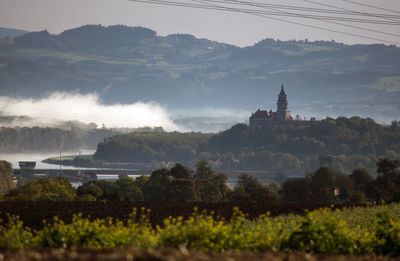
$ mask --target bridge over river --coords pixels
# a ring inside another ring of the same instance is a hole
[[[20,176],[27,180],[38,179],[45,177],[55,177],[59,176],[67,178],[75,187],[91,180],[100,180],[115,181],[122,177],[126,176],[134,178],[144,175],[150,175],[152,171],[150,170],[141,170],[119,169],[47,169],[34,169],[30,170],[14,169],[14,176]],[[270,171],[220,171],[226,174],[228,178],[226,184],[230,187],[234,187],[238,181],[238,177],[242,174],[246,174],[257,178],[261,183],[266,184],[277,180],[276,174]],[[304,173],[296,173],[295,176],[304,176]]]
[[[73,182],[79,182],[83,183],[92,180],[108,180],[113,181],[118,179],[121,177],[128,176],[134,178],[144,175],[150,175],[151,171],[147,170],[138,170],[116,169],[58,169],[38,169],[28,170],[18,169],[14,169],[14,176],[18,177],[19,175],[25,179],[38,179],[44,177],[64,177]]]

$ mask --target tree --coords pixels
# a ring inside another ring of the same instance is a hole
[[[163,169],[159,169],[152,172],[149,179],[148,180],[145,185],[143,190],[144,194],[144,199],[150,201],[164,201],[167,188],[171,180],[170,174],[168,169],[164,168]]]
[[[315,173],[311,175],[311,201],[315,203],[332,203],[335,199],[334,195],[336,176],[334,172],[330,168],[326,167],[320,167]]]
[[[254,177],[247,174],[241,174],[238,178],[238,182],[236,187],[235,190],[239,190],[247,193],[251,193],[251,192],[261,188],[263,185]]]
[[[274,202],[278,199],[270,191],[267,187],[260,183],[256,178],[246,174],[241,174],[238,179],[238,183],[234,190],[232,194],[232,200],[240,202]]]
[[[359,190],[354,190],[350,198],[350,202],[354,204],[362,204],[366,203],[366,198],[364,192]]]
[[[392,160],[386,158],[380,159],[377,163],[377,168],[378,176],[375,182],[375,186],[378,191],[378,199],[386,201],[400,201],[400,160]]]
[[[121,195],[122,200],[129,201],[140,201],[144,200],[143,193],[139,187],[135,184],[135,180],[133,178],[127,177],[123,177],[118,180],[115,183],[119,188]]]
[[[165,195],[165,199],[168,201],[194,201],[196,200],[196,196],[195,185],[193,181],[189,179],[183,179],[179,178],[171,181],[168,186]]]
[[[279,193],[281,189],[281,188],[280,184],[275,182],[270,182],[272,183],[268,183],[266,186],[269,190],[274,196],[275,197],[278,199],[279,197]]]
[[[363,168],[358,168],[354,170],[350,176],[351,181],[352,180],[354,192],[359,191],[356,195],[357,196],[362,198],[362,197],[359,192],[363,192],[364,196],[364,198],[366,197],[371,198],[375,198],[377,193],[376,190],[373,185],[374,181],[374,179],[368,172],[368,171]],[[354,201],[353,198],[352,201]]]
[[[54,178],[42,178],[38,180],[34,180],[30,181],[26,184],[18,188],[8,191],[5,196],[6,199],[15,200],[36,201],[34,200],[53,201],[70,201],[75,200],[77,196],[76,191],[73,187],[69,180],[63,177],[56,177]]]
[[[282,189],[281,191],[282,195],[282,199],[284,202],[291,203],[298,203],[302,204],[310,202],[311,198],[311,188],[310,179],[306,178],[290,178],[285,181],[282,185]]]
[[[2,160],[0,162],[0,196],[7,192],[9,190],[13,188],[12,174],[13,172],[12,164],[6,161]]]
[[[90,181],[78,187],[77,192],[79,196],[91,195],[98,200],[116,201],[120,201],[122,197],[119,188],[115,183],[106,181],[104,180],[93,180],[95,181]]]
[[[363,168],[358,168],[354,170],[350,176],[350,180],[351,179],[355,188],[355,189],[363,191],[374,181],[373,177],[368,173],[368,171]]]
[[[335,188],[338,189],[339,189],[339,194],[338,199],[342,201],[346,201],[349,200],[351,195],[352,195],[353,189],[353,183],[351,179],[348,175],[344,174],[336,174],[335,177]]]
[[[191,169],[187,168],[179,163],[177,163],[174,167],[170,169],[170,175],[176,179],[191,179],[192,177],[192,173],[193,171]]]
[[[209,202],[213,202],[221,200],[226,198],[229,188],[225,185],[227,178],[226,174],[221,173],[215,174],[214,172],[206,161],[201,161],[196,164],[196,171],[194,176],[194,180],[196,191],[198,198],[202,201]]]
[[[101,197],[102,199],[103,193],[103,189],[99,186],[98,186],[96,181],[90,181],[82,185],[77,188],[77,195],[81,198],[86,199],[90,198],[88,199],[100,200]]]

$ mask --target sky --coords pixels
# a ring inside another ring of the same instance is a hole
[[[47,29],[50,33],[57,34],[65,30],[88,24],[96,24],[109,25],[122,24],[130,26],[142,26],[155,30],[158,35],[166,35],[176,33],[188,33],[198,37],[233,44],[239,46],[247,46],[252,45],[261,40],[267,38],[286,40],[296,39],[320,40],[333,40],[350,44],[363,43],[387,43],[382,40],[393,42],[400,46],[400,36],[389,35],[340,26],[313,20],[308,20],[297,18],[279,18],[288,20],[350,33],[359,34],[378,40],[367,39],[325,31],[246,14],[221,11],[195,9],[139,3],[127,0],[5,0],[0,0],[0,27],[38,31]],[[363,12],[382,13],[396,15],[400,14],[357,5],[346,0],[314,0],[322,3]],[[362,3],[400,12],[400,0],[352,0]],[[303,0],[257,0],[258,2],[275,4],[301,6],[319,8],[325,8]],[[361,27],[400,35],[400,25],[379,25],[351,24]]]

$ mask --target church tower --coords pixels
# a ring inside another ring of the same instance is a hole
[[[281,90],[278,96],[277,109],[277,116],[278,120],[287,120],[288,116],[288,112],[287,109],[288,105],[287,96],[284,90],[284,87],[282,83]]]

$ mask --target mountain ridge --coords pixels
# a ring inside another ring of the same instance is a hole
[[[230,109],[254,111],[261,106],[265,106],[269,109],[274,106],[279,86],[284,83],[288,90],[290,108],[303,115],[310,116],[317,112],[323,116],[350,116],[357,115],[377,118],[388,121],[397,118],[400,112],[398,101],[400,97],[400,48],[393,45],[376,44],[370,45],[348,45],[331,41],[285,41],[266,39],[247,47],[239,47],[205,39],[200,39],[188,34],[157,35],[155,31],[142,27],[87,25],[65,31],[57,35],[50,34],[46,31],[28,33],[7,41],[0,41],[0,81],[3,87],[3,95],[25,97],[41,97],[55,91],[87,93],[97,92],[102,94],[101,100],[105,103],[132,103],[136,101],[155,101],[175,110],[185,111],[189,108],[218,107]]]
[[[29,32],[25,30],[16,29],[12,28],[0,27],[0,38],[7,37],[15,37],[24,34]]]

